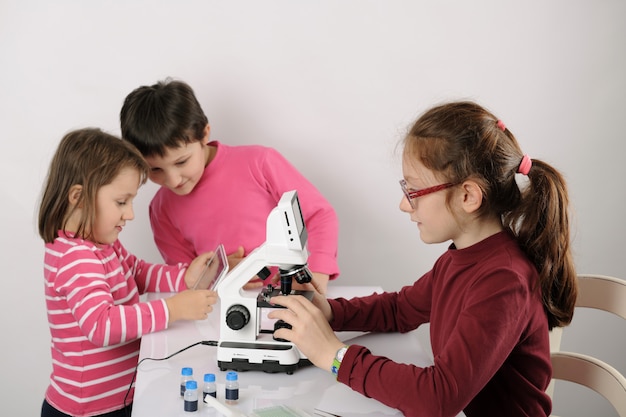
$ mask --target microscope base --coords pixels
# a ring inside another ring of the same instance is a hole
[[[233,341],[221,341],[218,345],[217,350],[218,366],[221,371],[231,370],[240,371],[255,370],[270,373],[275,373],[284,372],[288,374],[292,374],[298,369],[312,364],[307,358],[303,358],[297,348],[292,343],[265,343]]]

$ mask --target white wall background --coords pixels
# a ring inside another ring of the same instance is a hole
[[[0,0],[0,212],[4,223],[0,249],[4,291],[0,314],[2,329],[0,415],[38,415],[51,366],[42,280],[42,243],[36,232],[36,207],[51,155],[61,137],[71,129],[93,125],[119,135],[118,115],[123,99],[132,89],[171,76],[191,83],[211,122],[213,138],[233,145],[259,143],[275,147],[296,165],[331,201],[340,217],[340,282],[346,284],[380,284],[387,290],[394,290],[425,273],[446,246],[425,246],[413,224],[398,210],[400,166],[395,148],[409,124],[426,108],[445,99],[475,98],[500,116],[532,157],[544,159],[563,171],[568,179],[574,211],[574,245],[578,270],[626,277],[623,237],[626,233],[623,170],[626,152],[623,130],[626,90],[626,3],[621,0],[439,1],[210,1],[40,1]],[[563,347],[602,354],[626,373],[626,327],[618,321],[591,323],[601,317],[584,311],[563,338]],[[121,237],[128,248],[149,261],[160,261],[147,222],[147,203],[156,189],[151,184],[141,189],[136,208],[137,216]],[[557,389],[557,413],[570,416],[615,416],[602,399],[566,385]],[[592,347],[602,336],[611,340],[598,350]]]

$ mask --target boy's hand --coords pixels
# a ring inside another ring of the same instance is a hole
[[[179,320],[201,320],[206,319],[209,313],[213,310],[213,305],[217,302],[218,298],[216,291],[204,290],[185,290],[170,297],[165,300],[169,313],[169,324]]]
[[[227,258],[229,266],[229,270],[231,270],[243,260],[245,256],[244,255],[244,250],[243,246],[240,246],[236,251],[228,255],[227,254]]]
[[[236,251],[227,256],[229,267],[229,271],[239,264],[245,257],[244,255],[245,253],[243,246],[240,246]],[[264,282],[255,276],[250,279],[250,281],[243,286],[243,290],[252,290],[264,287]]]

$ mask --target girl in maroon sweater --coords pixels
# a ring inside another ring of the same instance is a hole
[[[404,140],[401,210],[410,215],[425,243],[453,242],[430,271],[414,283],[397,292],[378,294],[360,298],[327,300],[317,293],[312,302],[300,296],[275,296],[271,302],[288,308],[271,310],[270,317],[286,321],[293,327],[276,330],[275,337],[290,340],[317,366],[334,373],[338,381],[365,395],[400,410],[407,416],[454,416],[463,411],[468,416],[549,416],[552,403],[545,391],[551,378],[548,330],[555,326],[565,326],[571,321],[577,292],[576,275],[571,255],[566,184],[559,172],[545,162],[524,155],[512,133],[489,111],[472,102],[453,102],[431,108],[418,119]],[[430,326],[434,365],[426,367],[397,363],[387,358],[374,355],[364,346],[345,346],[332,331],[355,330],[378,332],[408,332],[428,321]]]

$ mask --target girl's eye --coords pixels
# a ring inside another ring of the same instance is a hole
[[[117,201],[117,203],[119,206],[123,206],[127,204],[127,201],[123,200],[125,201]]]
[[[411,192],[415,192],[421,190],[419,189],[423,189],[423,187],[421,188],[416,188],[411,186],[407,186],[407,191]]]
[[[181,166],[187,163],[188,159],[187,159],[180,161],[176,162],[177,167],[178,166]]]
[[[161,170],[160,168],[156,167],[152,168],[151,167],[151,172],[153,173],[160,172]]]

